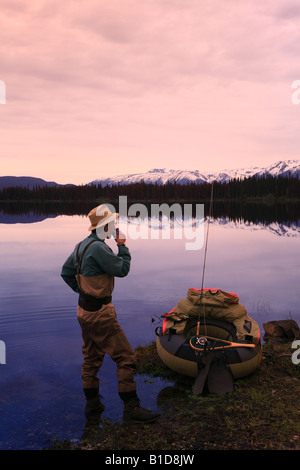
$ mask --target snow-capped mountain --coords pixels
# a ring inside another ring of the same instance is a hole
[[[139,182],[143,180],[146,183],[166,184],[168,182],[176,182],[179,184],[185,184],[191,182],[202,183],[215,181],[224,182],[236,178],[244,178],[256,175],[261,176],[265,174],[269,174],[273,176],[277,176],[281,175],[286,176],[290,173],[293,176],[300,176],[300,160],[288,160],[286,161],[280,161],[267,167],[254,167],[238,169],[225,170],[218,172],[202,172],[199,170],[181,170],[153,169],[147,172],[116,176],[102,179],[98,179],[91,182],[88,184],[101,184],[102,186],[118,184],[129,184]]]

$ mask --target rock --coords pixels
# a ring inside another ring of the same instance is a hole
[[[283,339],[290,340],[300,337],[300,330],[298,325],[296,321],[290,319],[288,320],[271,321],[264,324],[263,325],[265,332],[265,338],[279,338]]]

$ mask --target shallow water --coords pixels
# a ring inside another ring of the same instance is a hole
[[[84,402],[80,379],[81,358],[81,333],[76,317],[77,297],[60,278],[61,266],[78,241],[87,236],[87,219],[81,215],[33,218],[31,214],[8,217],[0,214],[1,245],[0,324],[0,338],[6,345],[6,364],[0,364],[1,397],[0,402],[1,422],[0,449],[38,449],[44,446],[47,439],[79,439],[86,425],[83,410]],[[276,223],[270,225],[238,222],[220,218],[211,222],[210,227],[205,280],[205,287],[218,288],[237,293],[251,316],[257,321],[263,333],[263,322],[291,317],[299,323],[300,228],[297,223],[287,225]],[[189,287],[201,288],[204,249],[186,250],[186,239],[142,239],[127,240],[133,259],[130,273],[125,279],[116,279],[113,301],[120,322],[132,346],[147,345],[155,339],[155,330],[161,315],[175,306],[181,297],[185,297]],[[100,372],[100,390],[106,409],[102,416],[113,421],[122,421],[122,405],[118,396],[115,364],[107,356]],[[170,384],[161,380],[148,380],[137,375],[137,387],[143,406],[155,409],[158,393]],[[114,241],[109,241],[110,246],[115,250]]]

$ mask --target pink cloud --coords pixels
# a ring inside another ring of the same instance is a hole
[[[220,169],[224,167],[269,163],[281,158],[296,158],[300,109],[291,104],[291,81],[298,79],[299,9],[295,2],[286,2],[284,6],[277,0],[271,3],[223,1],[205,2],[183,0],[140,2],[136,0],[87,0],[84,4],[74,1],[57,1],[26,2],[13,0],[2,2],[0,16],[1,40],[0,44],[1,64],[0,78],[7,84],[7,104],[0,107],[1,153],[5,158],[0,174],[29,174],[63,182],[85,182],[95,179],[95,173],[115,174],[147,170],[152,167]]]

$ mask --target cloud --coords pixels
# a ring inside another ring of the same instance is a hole
[[[279,77],[289,65],[282,52],[299,39],[299,30],[289,31],[289,35],[285,35],[287,26],[278,21],[274,24],[276,16],[271,17],[261,11],[258,2],[247,3],[227,2],[173,2],[125,0],[98,1],[88,0],[84,5],[79,1],[65,1],[39,2],[38,8],[29,8],[13,13],[2,10],[2,36],[7,40],[2,42],[1,51],[4,72],[39,78],[44,81],[57,82],[63,87],[84,86],[111,92],[147,93],[151,90],[168,92],[168,88],[179,87],[208,77],[257,81],[269,80],[274,70]]]
[[[285,20],[293,20],[294,22],[295,18],[296,18],[300,16],[300,7],[299,3],[294,1],[289,1],[291,2],[286,2],[285,5],[279,4],[275,13],[277,17],[282,19]]]
[[[3,150],[18,159],[20,141],[24,147],[24,155],[37,154],[42,151],[55,156],[64,153],[67,164],[75,154],[77,172],[82,176],[80,154],[84,149],[93,163],[99,154],[113,156],[118,165],[124,165],[125,155],[132,171],[146,168],[148,159],[152,157],[153,164],[176,167],[187,165],[195,168],[201,155],[209,155],[208,164],[220,169],[224,156],[234,164],[242,154],[244,159],[259,158],[268,150],[264,158],[272,159],[282,142],[282,150],[296,147],[295,107],[291,108],[290,83],[298,78],[299,9],[294,1],[250,2],[222,1],[200,2],[196,0],[87,0],[83,3],[77,0],[44,0],[38,1],[2,0],[0,15],[1,41],[1,79],[7,84],[7,104],[0,108],[1,127],[6,136],[2,141]],[[189,152],[182,163],[184,149]],[[277,144],[271,143],[275,134]]]

